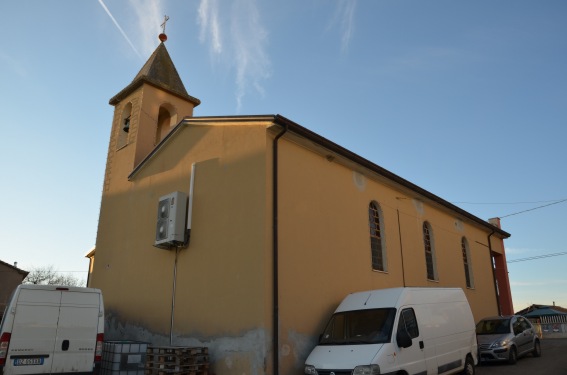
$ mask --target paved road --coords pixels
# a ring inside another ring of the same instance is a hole
[[[542,345],[542,356],[536,359],[530,355],[520,358],[516,365],[500,364],[485,364],[476,367],[476,375],[563,375],[567,375],[567,339],[545,339],[541,341]]]

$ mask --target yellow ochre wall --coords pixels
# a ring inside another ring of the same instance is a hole
[[[117,106],[109,152],[96,247],[96,259],[89,286],[102,288],[107,312],[107,339],[131,339],[148,341],[155,345],[208,346],[211,352],[212,371],[217,374],[272,374],[272,285],[272,145],[274,133],[267,131],[272,122],[260,120],[187,118],[160,149],[128,180],[135,166],[134,158],[140,147],[149,147],[145,138],[137,145],[137,136],[149,137],[159,105],[147,107],[132,118],[128,145],[116,151],[120,109],[130,101],[137,105],[148,90],[144,86]],[[347,163],[339,157],[329,158],[296,143],[287,134],[279,140],[278,164],[279,328],[280,374],[301,374],[305,360],[333,310],[346,294],[356,291],[401,286],[463,287],[477,319],[498,313],[488,243],[489,230],[472,223],[441,207],[362,168]],[[170,331],[175,250],[164,250],[153,247],[159,197],[174,191],[188,192],[193,163],[195,167],[194,201],[190,244],[178,252],[173,331]],[[383,213],[388,272],[371,270],[368,205],[373,200],[379,203]],[[433,232],[439,281],[426,281],[422,227],[424,219],[429,222]],[[474,289],[466,289],[460,242],[464,235],[468,239],[473,270]],[[492,239],[492,251],[501,252],[500,242]]]
[[[403,286],[460,287],[464,289],[476,320],[488,315],[496,315],[498,311],[487,238],[489,231],[462,221],[455,214],[421,201],[380,181],[368,171],[355,172],[340,162],[340,158],[328,158],[292,142],[279,141],[279,190],[280,337],[283,373],[300,373],[305,359],[316,342],[332,312],[346,295],[356,291]],[[387,258],[387,272],[372,271],[371,258],[368,207],[371,201],[377,201],[382,210]],[[422,226],[425,219],[431,224],[434,239],[438,277],[438,281],[427,281]],[[469,243],[473,272],[474,288],[467,290],[460,242],[464,235]],[[403,276],[402,271],[402,250],[403,254]]]
[[[144,340],[156,345],[208,346],[215,355],[213,364],[215,373],[265,373],[271,329],[265,325],[271,318],[271,301],[264,293],[272,288],[266,281],[267,249],[272,240],[266,236],[266,124],[240,122],[237,126],[218,126],[214,124],[184,124],[150,160],[132,177],[134,154],[149,140],[139,137],[151,134],[154,123],[143,118],[153,119],[159,105],[135,115],[138,107],[134,106],[128,145],[117,150],[114,138],[119,135],[121,106],[117,107],[108,159],[96,247],[96,259],[89,286],[102,288],[105,300],[106,322],[105,338]],[[174,191],[189,192],[191,172],[194,163],[195,177],[192,236],[188,247],[180,249],[178,254],[174,318],[171,332],[173,278],[176,252],[153,247],[159,197]],[[139,105],[142,94],[148,94],[146,88],[135,92],[125,100]]]

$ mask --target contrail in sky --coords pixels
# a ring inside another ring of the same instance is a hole
[[[106,5],[104,4],[103,0],[98,0],[98,1],[110,18],[131,47],[141,60],[142,59],[141,55],[130,40],[116,20],[110,12]]]

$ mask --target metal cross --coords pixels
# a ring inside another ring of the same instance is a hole
[[[166,22],[170,19],[169,18],[166,14],[164,17],[164,22],[160,25],[163,31],[161,32],[164,33],[165,33]]]

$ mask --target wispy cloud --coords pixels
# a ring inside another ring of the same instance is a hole
[[[200,26],[200,42],[203,43],[209,42],[210,46],[211,52],[218,55],[222,53],[221,31],[220,27],[218,1],[216,0],[202,0],[198,10],[198,22]]]
[[[113,22],[122,35],[131,47],[133,50],[138,56],[138,57],[142,58],[142,56],[141,55],[132,42],[126,34],[123,29],[112,14],[106,5],[103,1],[104,0],[98,0],[99,3]]]
[[[136,16],[136,35],[140,38],[139,42],[141,46],[142,51],[145,58],[149,57],[153,53],[159,42],[157,37],[161,32],[160,25],[163,23],[164,13],[161,5],[161,1],[151,0],[129,0],[130,5]]]
[[[198,23],[200,27],[200,43],[208,43],[213,57],[234,64],[235,74],[237,111],[241,109],[244,96],[253,90],[264,96],[263,82],[271,76],[271,62],[266,51],[268,42],[268,34],[261,22],[256,0],[237,0],[233,2],[231,8],[226,8],[229,3],[223,2],[221,7],[219,0],[201,0],[198,11]],[[229,25],[228,30],[223,29],[221,25]],[[221,19],[228,19],[227,22],[221,22]]]
[[[545,287],[559,285],[567,285],[567,279],[548,280],[546,279],[547,280],[531,281],[511,281],[510,284],[513,287]]]
[[[514,248],[506,247],[505,252],[506,250],[506,254],[507,260],[511,260],[512,257],[519,258],[517,257],[522,256],[528,254],[533,255],[535,250],[538,254],[540,250],[536,250],[525,248]]]
[[[6,64],[2,64],[9,68],[19,76],[22,77],[27,77],[28,75],[26,70],[21,62],[16,60],[10,56],[7,55],[1,52],[0,53],[0,62],[4,62]]]
[[[356,6],[356,0],[339,0],[336,4],[335,13],[331,23],[330,27],[338,27],[341,37],[341,49],[343,53],[347,51],[351,40],[354,33],[354,18]]]

